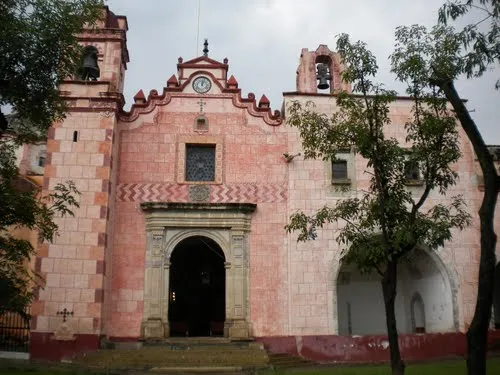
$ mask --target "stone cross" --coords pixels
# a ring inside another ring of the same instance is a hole
[[[68,311],[65,307],[62,311],[58,311],[57,314],[58,315],[62,315],[63,317],[63,323],[66,322],[68,316],[73,316],[73,311]]]
[[[204,109],[204,105],[207,103],[202,100],[204,99],[199,99],[201,100],[197,102],[200,106],[200,114],[203,114]]]

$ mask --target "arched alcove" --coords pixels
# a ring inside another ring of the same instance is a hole
[[[412,333],[457,331],[457,325],[455,300],[449,274],[436,259],[424,250],[416,249],[404,259],[400,263],[398,270],[398,281],[396,301],[396,316],[398,331],[402,333]],[[341,264],[337,280],[338,331],[340,335],[355,335],[386,334],[385,313],[380,275],[375,272],[368,274],[361,274],[354,265]]]
[[[412,333],[425,333],[425,308],[423,300],[420,294],[418,292],[413,295],[410,306],[411,316],[412,329]]]

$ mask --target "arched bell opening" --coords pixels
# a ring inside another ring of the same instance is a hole
[[[494,327],[496,330],[500,330],[500,263],[498,263],[495,269],[494,293],[493,305],[494,311],[493,309],[494,315]]]
[[[170,336],[224,336],[225,311],[225,278],[225,257],[223,251],[216,242],[209,238],[202,236],[193,236],[183,240],[176,246],[171,255],[170,260],[169,301],[168,315],[170,331]]]
[[[81,61],[76,74],[78,79],[82,80],[91,81],[97,81],[100,76],[100,69],[98,63],[98,51],[96,47],[92,46],[86,46],[82,52]]]
[[[332,92],[331,85],[332,87],[333,73],[333,64],[332,60],[330,56],[320,55],[315,58],[316,78],[318,80],[317,89],[320,90],[329,90],[323,92]]]
[[[454,300],[449,276],[441,264],[425,251],[417,249],[400,262],[398,269],[398,281],[395,307],[397,326],[399,333],[415,333],[457,331],[455,315]],[[340,335],[371,335],[386,334],[385,310],[381,282],[381,276],[375,271],[369,274],[361,274],[354,265],[341,264],[337,280],[338,331]]]

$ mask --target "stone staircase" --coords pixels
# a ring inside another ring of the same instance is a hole
[[[269,357],[262,344],[250,341],[233,342],[223,338],[174,338],[162,340],[145,342],[141,348],[127,348],[126,344],[117,346],[113,349],[105,349],[77,357],[73,362],[88,369],[99,369],[113,372],[126,370],[131,371],[150,372],[167,374],[172,373],[229,373],[233,374],[253,371],[253,370],[269,368]]]

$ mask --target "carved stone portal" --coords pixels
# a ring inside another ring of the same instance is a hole
[[[170,333],[168,315],[169,301],[170,257],[175,248],[182,240],[194,236],[205,236],[216,242],[223,252],[226,260],[225,285],[225,315],[224,336],[235,339],[244,339],[252,336],[249,314],[249,285],[248,256],[249,250],[248,239],[251,223],[251,214],[256,208],[255,204],[228,203],[224,204],[196,203],[163,203],[147,202],[140,205],[145,214],[147,237],[145,278],[144,313],[141,334],[146,339],[169,337]]]

